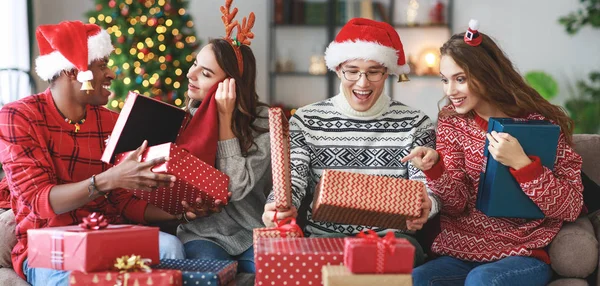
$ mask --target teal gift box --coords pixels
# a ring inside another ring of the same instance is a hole
[[[485,172],[481,173],[476,204],[477,209],[491,217],[521,218],[530,219],[541,219],[546,217],[536,204],[524,193],[519,184],[510,172],[509,168],[495,160],[488,150],[489,141],[486,139],[484,150],[484,156],[487,161]],[[507,133],[516,138],[527,155],[539,157],[543,166],[553,170],[556,157],[560,128],[548,121],[504,118],[490,118],[488,122],[488,133],[494,131]]]
[[[151,267],[154,269],[161,269],[178,270],[182,272],[182,277],[183,285],[207,285],[214,286],[233,285],[237,270],[237,261],[189,259],[162,259],[158,265]]]

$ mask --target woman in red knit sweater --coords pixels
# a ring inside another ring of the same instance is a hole
[[[403,161],[410,161],[427,174],[429,187],[441,200],[441,231],[431,247],[440,257],[414,269],[413,273],[414,285],[546,285],[551,277],[550,260],[545,248],[558,232],[564,221],[575,221],[582,209],[581,158],[572,148],[572,120],[558,107],[551,104],[525,83],[508,58],[490,37],[477,31],[477,21],[471,20],[467,33],[454,35],[441,48],[440,72],[448,104],[440,111],[437,133],[437,150],[425,147],[416,147]],[[486,138],[490,141],[488,150],[497,161],[509,167],[512,174],[523,190],[545,215],[544,219],[533,220],[489,217],[475,208],[480,172],[485,167],[484,146]],[[525,154],[519,142],[507,133],[486,133],[489,117],[502,117],[550,120],[561,128],[555,165],[553,171],[541,165],[539,158]]]

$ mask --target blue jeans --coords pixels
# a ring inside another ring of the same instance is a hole
[[[202,259],[225,260],[234,260],[238,262],[238,273],[255,273],[255,268],[253,247],[250,248],[238,255],[231,255],[224,250],[221,246],[213,242],[206,240],[193,240],[184,244],[185,251],[187,259]]]
[[[27,282],[35,286],[44,285],[69,286],[69,279],[70,271],[65,271],[43,268],[29,268],[27,264],[27,259],[23,264],[23,271],[27,278]],[[183,246],[180,240],[175,236],[163,232],[159,232],[159,255],[160,259],[185,259],[185,254]]]
[[[488,286],[509,285],[525,285],[530,286],[541,285],[545,285],[550,281],[552,273],[551,269],[549,265],[536,258],[519,256],[512,256],[493,262],[486,263],[465,261],[447,256],[442,256],[414,269],[412,274],[414,286],[445,286],[456,285],[475,286],[484,285]]]

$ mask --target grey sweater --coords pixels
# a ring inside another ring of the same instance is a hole
[[[251,147],[247,156],[243,157],[241,153],[241,149],[237,138],[218,142],[216,168],[230,177],[229,190],[232,194],[229,204],[223,208],[222,212],[213,214],[207,217],[199,218],[187,224],[183,224],[178,227],[177,235],[183,243],[195,240],[208,240],[221,246],[231,255],[238,255],[250,248],[253,242],[252,233],[254,228],[263,227],[261,216],[263,212],[266,198],[272,187],[270,140],[270,136],[268,132],[256,136],[254,140],[256,144]],[[254,125],[259,127],[268,128],[268,108],[259,106],[259,116],[266,117],[256,119]]]

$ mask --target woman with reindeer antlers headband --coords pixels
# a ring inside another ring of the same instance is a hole
[[[187,149],[199,149],[209,157],[203,159],[209,163],[215,162],[216,168],[230,176],[229,188],[231,195],[229,202],[223,203],[217,202],[217,207],[204,206],[199,199],[192,207],[200,218],[187,224],[180,225],[176,233],[184,244],[187,259],[205,259],[238,260],[238,272],[255,272],[252,243],[252,228],[262,227],[261,215],[271,184],[270,142],[268,130],[268,106],[260,102],[255,89],[256,71],[256,61],[249,44],[254,35],[251,31],[255,18],[254,13],[250,13],[248,19],[243,18],[241,25],[234,18],[239,10],[231,7],[232,0],[227,0],[225,6],[220,7],[226,32],[225,38],[211,40],[197,55],[194,63],[186,75],[189,80],[186,108],[193,116],[182,135],[181,141],[189,143]],[[231,37],[233,28],[237,28],[237,36]]]

